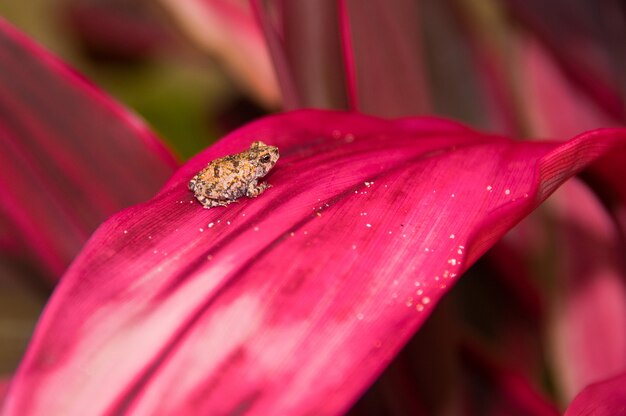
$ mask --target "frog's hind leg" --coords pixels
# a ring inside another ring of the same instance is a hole
[[[202,205],[205,209],[209,209],[216,206],[220,206],[221,204],[217,201],[213,199],[208,198],[203,195],[198,195],[200,196],[196,196],[197,199]]]
[[[219,207],[217,206],[225,207],[234,202],[238,202],[240,201],[232,200],[218,200],[207,198],[202,198],[204,199],[199,202],[201,202],[204,208],[209,209],[213,207]]]
[[[256,197],[262,193],[268,188],[272,186],[266,182],[263,182],[259,184],[258,185],[256,181],[249,183],[246,189],[246,195],[247,197],[252,198]]]
[[[207,198],[202,195],[198,196],[197,194],[196,198],[202,205],[205,208],[210,208],[214,205],[212,205],[212,200],[211,200]]]

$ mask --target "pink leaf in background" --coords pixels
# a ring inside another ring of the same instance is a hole
[[[512,14],[535,34],[542,44],[547,47],[570,82],[591,99],[610,117],[626,123],[626,103],[620,93],[626,84],[625,70],[626,64],[623,58],[626,52],[626,45],[623,40],[625,36],[626,18],[623,1],[617,0],[609,0],[601,3],[580,1],[556,0],[548,2],[537,0],[506,0],[505,3]]]
[[[311,107],[348,110],[348,94],[344,72],[344,65],[339,24],[338,6],[336,0],[321,0],[314,2],[284,2],[251,0],[250,2],[262,27],[280,85],[283,99],[283,108],[287,110]]]
[[[1,409],[5,398],[9,383],[9,380],[5,378],[0,378],[0,409]]]
[[[241,85],[258,100],[267,106],[274,107],[279,105],[281,99],[274,70],[263,35],[256,21],[248,0],[158,0],[161,6],[165,8],[176,21],[183,32],[204,50],[215,56]]]
[[[0,19],[0,195],[0,212],[19,237],[21,245],[33,254],[36,262],[53,278],[60,275],[95,228],[112,213],[151,197],[171,174],[177,164],[170,153],[142,122],[44,50],[34,44]]]
[[[618,228],[588,188],[575,180],[564,186],[560,193],[549,201],[554,214],[553,223],[558,224],[553,233],[557,250],[554,256],[555,281],[551,324],[548,332],[552,351],[552,361],[557,369],[558,379],[565,401],[569,402],[585,386],[612,376],[617,371],[626,371],[626,271],[623,263],[624,247]]]
[[[626,373],[622,373],[613,377],[586,387],[573,401],[566,410],[565,416],[614,416],[626,414]]]
[[[5,407],[6,416],[41,413],[70,415],[83,413],[194,414],[245,412],[249,414],[335,414],[346,410],[425,320],[439,299],[474,261],[563,182],[607,152],[625,156],[626,130],[607,130],[586,133],[564,144],[519,142],[475,132],[453,123],[429,118],[388,121],[359,115],[309,110],[268,117],[236,131],[183,166],[152,200],[120,212],[101,226],[68,271],[49,304],[11,388]],[[274,186],[256,199],[244,199],[225,208],[202,209],[186,188],[187,181],[211,159],[246,149],[252,141],[260,139],[281,149],[281,159],[266,179]]]
[[[352,109],[364,113],[392,117],[427,113],[430,108],[430,98],[426,78],[426,70],[423,60],[420,27],[417,23],[421,8],[410,0],[376,1],[365,3],[345,1],[324,0],[309,4],[305,2],[283,2],[251,0],[263,28],[281,86],[285,109],[291,109],[312,107],[335,109]]]
[[[300,93],[302,101],[299,107],[304,108],[348,109],[348,105],[345,72],[339,26],[338,4],[336,0],[320,0],[313,2],[279,2],[281,9],[284,47],[293,71],[293,76]]]
[[[393,117],[428,113],[430,109],[430,97],[424,60],[420,21],[421,3],[409,0],[371,1],[366,3],[352,0],[341,0],[340,25],[342,29],[343,50],[352,108],[361,112],[380,116]]]
[[[543,137],[565,137],[583,131],[595,128],[615,126],[621,124],[611,117],[600,107],[573,84],[563,73],[560,68],[542,44],[529,36],[520,36],[518,47],[521,68],[520,75],[525,86],[522,92],[524,96],[526,112],[534,132]],[[559,111],[551,111],[557,107]]]

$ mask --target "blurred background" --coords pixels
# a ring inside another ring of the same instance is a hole
[[[116,99],[144,117],[174,151],[183,159],[190,157],[224,134],[231,116],[250,114],[251,118],[261,111],[254,101],[247,99],[240,86],[223,70],[223,66],[180,28],[172,12],[159,2],[142,0],[137,1],[115,0],[33,0],[26,2],[0,2],[0,15],[75,68]]]

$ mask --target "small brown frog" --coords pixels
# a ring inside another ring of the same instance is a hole
[[[277,147],[267,145],[260,141],[256,141],[251,144],[250,149],[240,153],[223,157],[212,161],[201,171],[190,180],[188,186],[200,203],[207,209],[217,206],[226,206],[244,195],[250,198],[256,197],[272,186],[265,182],[258,183],[259,179],[265,176],[274,166],[279,158],[279,152]]]

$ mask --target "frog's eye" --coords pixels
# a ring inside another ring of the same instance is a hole
[[[261,160],[262,163],[266,163],[270,161],[271,157],[269,154],[265,154],[267,155],[263,155],[260,160]]]

